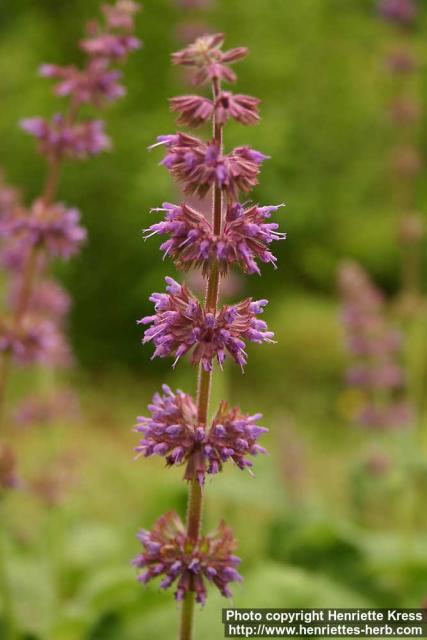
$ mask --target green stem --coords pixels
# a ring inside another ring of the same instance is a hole
[[[187,537],[197,544],[200,534],[202,521],[203,503],[203,493],[197,479],[193,478],[190,484],[187,512]],[[199,370],[197,400],[198,422],[206,427],[208,421],[210,394],[212,382],[212,371],[206,371],[200,363]],[[186,594],[182,607],[179,640],[192,640],[193,636],[194,605],[195,595],[190,589]],[[220,277],[218,266],[214,263],[209,276],[205,301],[205,311],[216,313],[219,295]],[[215,186],[213,192],[212,214],[213,228],[216,235],[220,234],[222,226],[222,218],[223,200],[221,188]],[[216,123],[214,115],[213,124],[213,134],[216,142],[222,152],[222,127]],[[215,101],[220,91],[219,81],[213,80],[213,96]]]

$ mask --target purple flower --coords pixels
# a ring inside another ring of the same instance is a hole
[[[56,420],[61,421],[70,419],[75,420],[80,416],[80,410],[78,398],[71,390],[65,389],[45,398],[35,394],[26,397],[14,411],[14,422],[21,427],[27,427],[36,424],[48,425]]]
[[[403,401],[397,401],[387,404],[369,403],[362,407],[357,416],[357,421],[362,426],[377,429],[401,428],[402,426],[406,426],[412,422],[414,418],[414,413],[412,407],[407,403]]]
[[[406,377],[400,361],[402,352],[402,338],[400,333],[388,323],[385,312],[385,303],[380,291],[373,285],[368,276],[357,264],[348,262],[342,265],[339,276],[339,281],[343,303],[342,317],[346,335],[347,347],[352,357],[352,361],[346,373],[346,382],[353,388],[357,388],[360,395],[360,406],[356,408],[354,417],[358,423],[366,426],[395,427],[400,419],[403,426],[409,417],[409,412],[394,409],[408,405],[399,396],[404,396]]]
[[[211,35],[204,35],[182,50],[172,54],[172,63],[176,65],[182,65],[197,69],[193,80],[193,84],[197,85],[214,80],[220,80],[233,83],[236,79],[236,75],[228,65],[238,61],[245,57],[249,51],[244,47],[235,48],[224,52],[221,49],[224,39],[224,35],[220,33]]]
[[[417,7],[413,0],[380,0],[379,5],[379,13],[385,20],[406,26],[411,23],[416,19],[418,12]]]
[[[68,209],[61,203],[46,205],[40,200],[35,202],[29,215],[12,218],[10,222],[0,225],[0,234],[4,236],[15,236],[21,241],[24,247],[32,246],[46,249],[50,256],[66,259],[77,253],[88,234],[85,229],[79,225],[81,215],[77,209]]]
[[[65,157],[77,159],[84,159],[91,155],[96,155],[111,148],[111,141],[104,131],[104,122],[97,120],[90,120],[74,124],[69,124],[62,115],[56,115],[50,121],[41,117],[37,117],[21,120],[22,129],[36,138],[39,142],[39,152],[51,158],[60,158]]]
[[[214,102],[207,98],[195,95],[181,96],[173,98],[170,101],[172,111],[180,113],[177,123],[180,125],[197,127],[211,119],[214,111],[217,123],[223,125],[231,118],[245,125],[253,125],[258,123],[260,118],[259,116],[258,107],[260,100],[250,96],[222,91]]]
[[[198,421],[196,405],[191,397],[178,390],[175,395],[168,386],[163,385],[163,395],[155,394],[149,408],[151,417],[139,416],[135,431],[143,433],[144,437],[136,448],[137,453],[146,457],[157,455],[165,458],[168,466],[186,464],[185,479],[190,480],[196,478],[200,484],[204,484],[206,474],[217,474],[225,461],[232,460],[240,469],[251,468],[253,463],[247,458],[267,451],[257,444],[257,439],[268,430],[256,424],[262,414],[249,415],[242,413],[239,408],[230,409],[223,401],[209,429]]]
[[[173,177],[184,184],[184,193],[195,194],[203,198],[214,184],[228,193],[233,199],[237,199],[240,191],[249,192],[257,185],[261,163],[269,157],[247,146],[235,148],[230,154],[222,155],[216,141],[206,142],[187,134],[178,133],[174,135],[160,135],[156,144],[151,146],[151,149],[160,145],[166,146],[167,153],[162,163],[170,172]]]
[[[155,305],[155,315],[143,318],[137,323],[154,325],[145,331],[143,344],[152,341],[155,346],[153,357],[175,356],[174,368],[180,358],[186,354],[191,353],[190,360],[192,364],[201,363],[205,371],[211,371],[214,358],[216,358],[221,368],[228,353],[243,369],[247,362],[246,341],[251,341],[256,343],[273,342],[274,333],[267,330],[267,324],[263,321],[256,318],[262,312],[268,300],[253,301],[248,299],[234,305],[226,305],[215,312],[208,312],[184,285],[180,285],[171,278],[166,277],[167,293],[155,293],[149,298]]]
[[[59,80],[55,88],[56,95],[61,96],[65,96],[72,95],[76,103],[89,103],[96,107],[102,107],[105,101],[111,102],[122,97],[126,92],[124,87],[119,82],[122,76],[121,71],[109,68],[109,62],[105,59],[98,58],[91,60],[85,69],[81,70],[73,66],[62,67],[57,65],[49,64],[42,65],[40,69],[41,75]]]
[[[102,10],[106,19],[107,26],[113,30],[132,31],[135,27],[134,20],[135,14],[140,11],[140,6],[131,0],[117,0],[115,5],[106,4],[102,6]]]
[[[41,315],[56,320],[60,320],[69,313],[71,305],[71,300],[69,295],[54,279],[43,279],[35,284],[31,293],[27,306],[29,313],[37,315]],[[12,280],[8,298],[9,305],[12,309],[16,307],[22,287],[22,279],[21,274]]]
[[[17,326],[3,322],[0,328],[0,353],[10,353],[16,363],[22,365],[27,365],[38,363],[45,365],[67,366],[70,361],[70,352],[57,326],[51,321],[40,317],[27,315]]]
[[[188,592],[194,592],[198,603],[205,604],[207,592],[206,593],[205,579],[213,583],[224,597],[230,597],[231,593],[228,586],[229,582],[241,582],[242,578],[236,569],[241,560],[233,554],[236,544],[232,531],[222,522],[216,532],[202,537],[197,541],[188,538],[183,523],[174,511],[162,516],[155,524],[151,531],[141,530],[137,536],[143,547],[142,553],[134,559],[133,565],[144,571],[137,576],[139,581],[145,584],[158,576],[164,576],[160,584],[161,588],[166,589],[176,582],[175,598],[181,602]]]
[[[204,275],[208,275],[212,264],[217,262],[221,273],[225,274],[229,266],[236,263],[247,273],[261,273],[255,259],[275,265],[276,257],[267,249],[273,241],[286,239],[286,234],[277,231],[279,224],[266,222],[272,213],[278,210],[282,205],[261,207],[254,205],[245,210],[238,202],[229,208],[224,228],[218,236],[214,234],[211,223],[200,213],[186,204],[179,206],[164,202],[164,207],[153,211],[165,211],[165,221],[153,225],[145,230],[146,238],[156,234],[168,234],[171,238],[161,245],[161,249],[174,260],[178,267],[186,269],[193,267],[202,267]]]
[[[96,33],[81,41],[80,45],[83,51],[90,56],[101,58],[110,58],[116,60],[123,60],[133,51],[138,50],[141,46],[139,39],[132,35],[126,34],[100,33]]]

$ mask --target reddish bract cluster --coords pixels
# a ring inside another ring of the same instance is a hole
[[[172,55],[172,63],[176,65],[181,65],[195,69],[195,74],[192,81],[194,85],[198,85],[215,80],[220,81],[235,82],[236,75],[229,65],[239,61],[247,55],[248,49],[244,47],[237,47],[224,52],[221,49],[224,39],[224,35],[220,33],[211,35],[205,35],[201,37],[184,49]]]
[[[215,114],[216,122],[223,126],[229,119],[233,119],[245,125],[254,125],[258,123],[260,118],[258,108],[260,100],[250,96],[221,91],[217,98],[213,101],[202,96],[192,95],[175,97],[170,100],[171,110],[180,114],[176,124],[192,127],[196,127],[207,122]]]

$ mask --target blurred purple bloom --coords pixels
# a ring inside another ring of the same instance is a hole
[[[67,345],[57,326],[52,321],[34,316],[26,315],[18,326],[4,322],[0,327],[0,353],[10,353],[16,363],[24,366],[36,363],[47,365],[65,366],[69,364],[71,356]]]
[[[394,151],[391,159],[392,167],[399,178],[404,179],[412,179],[419,174],[422,166],[422,160],[420,154],[416,148],[408,144],[408,145],[397,147]]]
[[[346,373],[346,383],[361,390],[362,396],[361,406],[356,412],[356,421],[366,426],[391,427],[407,424],[410,415],[409,411],[399,410],[407,404],[398,397],[404,394],[406,379],[405,373],[400,361],[402,353],[402,335],[390,326],[386,316],[383,296],[370,280],[368,276],[357,264],[349,262],[342,265],[339,275],[339,281],[343,304],[342,317],[347,339],[347,347],[352,356],[353,360]]]
[[[135,16],[140,10],[140,5],[132,0],[119,0],[113,5],[105,4],[101,7],[106,20],[107,25],[110,29],[117,30],[128,31],[128,32],[133,30],[135,26]]]
[[[123,60],[133,51],[138,50],[141,46],[141,42],[135,36],[127,34],[99,33],[99,34],[94,33],[87,38],[81,41],[80,45],[83,51],[90,56],[102,58],[110,58],[116,60]]]
[[[88,234],[80,224],[80,212],[76,209],[68,209],[61,203],[46,205],[40,200],[35,202],[29,214],[13,218],[0,226],[0,234],[4,237],[14,237],[22,242],[22,247],[37,247],[44,248],[50,256],[66,259],[77,253]]]
[[[145,584],[158,576],[164,576],[160,584],[161,588],[166,589],[177,581],[175,596],[180,602],[188,592],[194,592],[198,603],[205,604],[207,592],[206,593],[205,579],[213,583],[224,597],[232,597],[228,586],[229,582],[241,582],[242,578],[236,569],[241,560],[233,554],[236,544],[232,531],[222,522],[216,532],[200,538],[197,542],[188,538],[183,524],[176,513],[170,512],[161,517],[155,524],[151,531],[141,530],[137,536],[143,547],[143,552],[133,560],[134,566],[144,571],[138,575],[138,580]]]
[[[50,158],[60,158],[64,157],[78,159],[84,159],[91,155],[96,155],[111,148],[111,141],[104,131],[104,123],[99,120],[90,120],[73,124],[68,123],[64,116],[57,114],[50,121],[44,118],[37,117],[21,120],[21,128],[39,141],[39,149],[40,153]]]
[[[104,59],[94,59],[89,62],[87,68],[80,70],[74,66],[61,67],[57,65],[49,64],[42,65],[40,69],[41,75],[59,80],[55,88],[56,95],[61,96],[67,96],[72,95],[76,103],[89,103],[96,107],[102,107],[105,101],[111,102],[122,97],[126,91],[124,87],[119,81],[122,76],[121,71],[110,68],[108,60]]]
[[[415,123],[420,118],[420,108],[418,104],[409,98],[405,97],[399,97],[393,101],[390,107],[390,114],[393,122],[398,125],[410,125]]]
[[[16,488],[19,484],[16,467],[16,457],[14,451],[9,445],[0,443],[0,500],[2,495],[2,493],[8,490]]]
[[[146,457],[157,455],[165,457],[168,466],[186,464],[185,479],[190,480],[196,478],[200,484],[204,484],[206,473],[215,474],[221,471],[223,463],[229,460],[233,461],[240,469],[251,468],[252,464],[248,457],[267,452],[257,444],[257,439],[268,430],[256,424],[262,414],[249,415],[243,414],[238,408],[230,409],[223,401],[209,429],[199,423],[197,416],[197,408],[192,398],[180,391],[175,394],[164,384],[163,395],[155,394],[152,402],[148,407],[151,413],[150,417],[139,416],[135,431],[143,433],[144,437],[136,448],[137,453]]]
[[[397,48],[391,51],[386,60],[389,69],[392,73],[401,74],[407,74],[411,73],[415,70],[416,66],[416,60],[412,54],[407,49],[401,48]]]
[[[175,356],[174,367],[182,356],[191,352],[191,364],[201,363],[205,371],[211,371],[214,358],[222,365],[228,353],[243,369],[247,362],[246,341],[251,341],[256,343],[273,342],[274,333],[267,330],[267,324],[255,316],[263,312],[268,300],[253,301],[249,299],[234,305],[225,305],[215,313],[206,311],[199,301],[191,293],[184,284],[180,285],[171,278],[166,277],[167,293],[155,293],[149,298],[155,305],[155,315],[140,319],[139,324],[150,324],[154,325],[145,331],[143,344],[152,341],[156,347],[153,357]]]
[[[413,0],[380,0],[378,9],[381,17],[388,21],[403,25],[407,25],[411,23],[416,19],[418,12],[417,6]]]
[[[393,401],[395,402],[384,404],[372,403],[364,406],[357,416],[357,420],[361,425],[366,427],[383,429],[400,428],[411,423],[414,418],[414,413],[412,408],[407,402],[401,401]]]
[[[21,402],[14,412],[14,422],[21,427],[27,427],[36,424],[48,425],[55,421],[74,420],[80,416],[80,410],[78,398],[73,391],[66,389],[55,393],[51,396],[44,398],[35,394],[27,397]]]
[[[71,306],[71,300],[69,295],[54,279],[43,279],[35,284],[31,293],[27,306],[29,313],[43,316],[59,320],[68,314]],[[15,308],[19,298],[19,294],[22,288],[22,280],[21,275],[12,280],[8,298],[8,303],[11,308]]]

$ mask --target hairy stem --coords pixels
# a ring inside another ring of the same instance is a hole
[[[190,484],[187,512],[187,537],[197,543],[200,535],[203,507],[203,494],[202,489],[197,479],[193,478]],[[208,419],[210,395],[212,380],[212,371],[206,371],[200,363],[199,369],[197,399],[198,422],[206,427]],[[194,602],[195,594],[190,590],[186,594],[183,602],[179,640],[192,640],[193,636]],[[206,311],[216,313],[219,294],[220,278],[218,267],[215,263],[211,269],[208,281],[205,302]],[[216,185],[213,190],[212,219],[214,233],[218,235],[221,231],[222,225],[222,217],[223,201],[221,189]],[[213,133],[214,139],[222,151],[222,126],[217,124],[214,114],[213,123]],[[218,96],[220,87],[218,80],[213,80],[213,97],[215,101]]]

